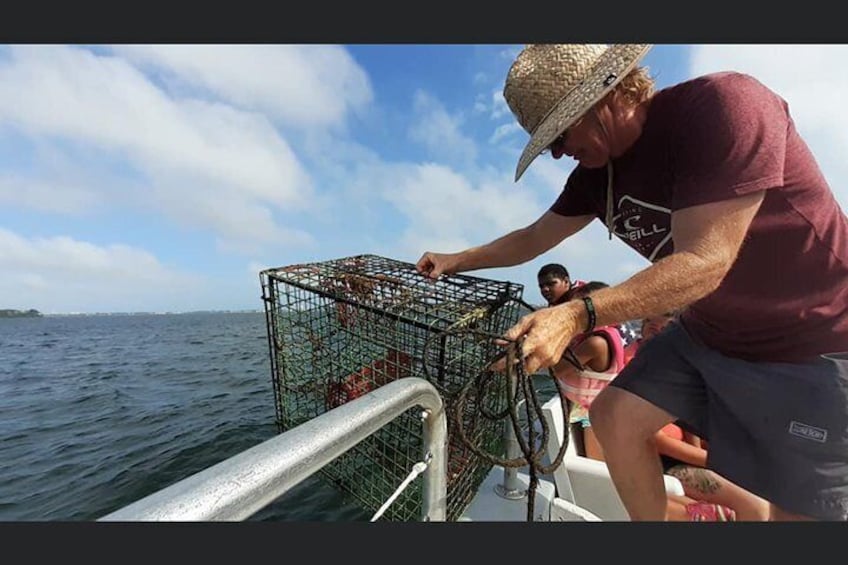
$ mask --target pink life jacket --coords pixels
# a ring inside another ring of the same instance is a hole
[[[600,391],[605,388],[624,366],[624,349],[620,333],[616,326],[603,326],[594,329],[592,332],[578,335],[571,343],[572,348],[594,334],[604,337],[610,348],[611,361],[608,369],[602,372],[596,372],[588,368],[575,374],[571,374],[560,379],[560,383],[567,398],[588,410],[591,403]]]

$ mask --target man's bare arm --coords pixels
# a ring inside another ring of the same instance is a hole
[[[765,192],[759,192],[728,200],[696,206],[675,212],[672,216],[672,236],[675,248],[673,253],[616,286],[596,291],[592,296],[597,312],[597,325],[610,324],[632,319],[639,319],[681,308],[706,296],[718,287],[736,259],[752,220],[761,205]],[[588,319],[584,307],[581,318],[584,325]]]
[[[753,218],[765,197],[763,191],[724,201],[697,206],[675,212],[672,216],[672,235],[676,249],[672,254],[643,270],[621,284],[593,292],[592,299],[596,309],[596,325],[601,326],[655,315],[687,305],[707,295],[718,287],[735,260]],[[563,304],[538,311],[524,317],[504,335],[508,339],[516,339],[524,335],[523,351],[526,371],[533,372],[540,367],[549,367],[558,361],[570,340],[587,326],[588,316],[582,301],[570,301]]]
[[[418,260],[417,267],[420,272],[434,278],[444,273],[450,274],[487,268],[506,267],[524,263],[536,257],[582,229],[591,222],[594,216],[564,216],[547,211],[535,222],[483,245],[470,248],[458,253],[444,254],[427,252]]]
[[[466,250],[461,261],[462,270],[471,270],[483,268],[512,266],[524,263],[536,257],[582,229],[591,222],[594,216],[564,216],[547,211],[534,223],[524,228],[514,231],[487,244]]]

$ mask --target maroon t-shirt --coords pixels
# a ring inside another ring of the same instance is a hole
[[[718,289],[688,307],[681,318],[692,335],[726,355],[750,360],[798,362],[825,353],[848,350],[848,223],[810,151],[796,131],[786,102],[752,77],[740,73],[726,72],[707,75],[658,91],[651,102],[641,137],[625,154],[614,160],[614,234],[652,262],[674,252],[669,220],[673,211],[764,190],[765,198],[750,227],[738,257]],[[607,175],[606,168],[590,169],[577,166],[550,211],[569,216],[593,214],[603,220],[605,214]]]

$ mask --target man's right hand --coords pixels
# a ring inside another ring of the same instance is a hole
[[[433,279],[437,279],[443,274],[454,274],[457,272],[458,260],[458,254],[444,254],[429,252],[425,252],[416,264],[416,268],[419,273]]]

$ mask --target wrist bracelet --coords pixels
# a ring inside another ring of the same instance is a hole
[[[588,317],[587,326],[585,331],[588,332],[592,331],[595,327],[596,321],[596,314],[593,302],[589,296],[584,296],[582,300],[586,308]]]

